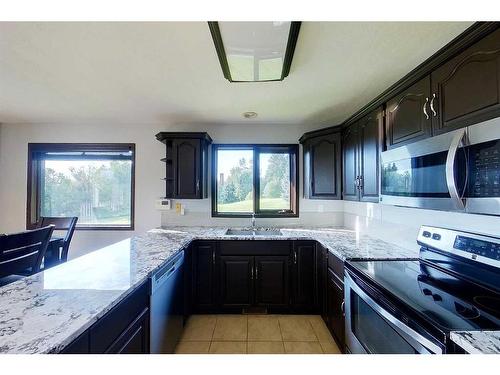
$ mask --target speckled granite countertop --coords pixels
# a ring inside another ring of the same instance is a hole
[[[390,258],[401,259],[418,257],[418,253],[400,248],[391,244],[347,230],[328,228],[290,228],[282,229],[283,236],[261,236],[254,238],[246,236],[224,236],[226,228],[172,227],[153,230],[143,235],[131,238],[93,252],[48,270],[0,288],[0,353],[45,353],[58,352],[118,303],[136,287],[140,285],[171,257],[177,253],[195,239],[287,240],[298,239],[311,239],[316,240],[343,259],[377,259]]]
[[[458,331],[456,332],[451,332],[450,338],[468,353],[473,354],[500,354],[500,331]]]

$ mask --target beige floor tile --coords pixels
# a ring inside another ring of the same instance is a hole
[[[218,315],[213,336],[213,341],[247,341],[247,315]]]
[[[247,346],[247,350],[248,354],[284,354],[284,347],[283,342],[279,341],[249,341]]]
[[[336,343],[332,341],[328,341],[326,342],[320,342],[321,347],[324,353],[327,354],[341,354],[341,352]]]
[[[211,341],[215,327],[216,323],[216,315],[192,315],[189,319],[184,329],[181,341]]]
[[[246,354],[247,352],[246,347],[247,349],[247,343],[244,341],[212,341],[209,352],[212,354]]]
[[[317,337],[320,342],[322,341],[327,342],[333,342],[333,338],[331,334],[326,325],[320,316],[316,316],[309,319],[309,320],[312,326],[313,330]]]
[[[273,315],[256,315],[252,316],[248,316],[248,341],[282,341],[282,338],[280,328],[278,321],[278,317]]]
[[[279,322],[282,336],[284,341],[318,341],[308,317],[304,316],[279,316]]]
[[[177,354],[208,354],[210,346],[210,341],[181,341],[177,346],[175,352]]]
[[[286,354],[323,354],[323,351],[321,347],[319,342],[302,342],[294,341],[292,342],[284,342],[284,346]]]

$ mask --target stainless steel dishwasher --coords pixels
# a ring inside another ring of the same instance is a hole
[[[150,352],[153,354],[166,353],[173,353],[178,342],[183,329],[184,302],[183,277],[184,250],[182,251],[171,260],[164,266],[154,273],[151,282],[150,337]]]

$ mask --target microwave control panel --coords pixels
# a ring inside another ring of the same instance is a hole
[[[500,197],[500,140],[496,140],[469,146],[469,167],[470,173],[469,177],[470,181],[468,197]]]

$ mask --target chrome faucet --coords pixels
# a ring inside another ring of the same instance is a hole
[[[255,230],[256,223],[255,214],[256,213],[252,213],[251,219],[252,223],[252,229]]]

